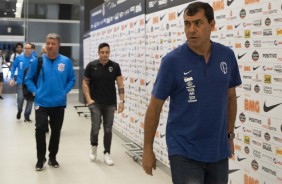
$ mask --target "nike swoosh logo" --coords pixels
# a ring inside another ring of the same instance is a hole
[[[235,130],[236,129],[240,128],[240,126],[235,126]]]
[[[224,26],[220,27],[219,28],[220,31]]]
[[[274,104],[276,105],[266,106],[266,102],[265,100],[263,108],[264,112],[268,112],[273,109],[282,104],[282,103]]]
[[[238,99],[240,96],[235,97]]]
[[[245,53],[241,55],[238,54],[238,59],[240,59],[248,53]]]
[[[150,20],[152,18],[150,18],[144,22],[147,24]]]
[[[164,14],[164,15],[160,17],[160,21],[162,21],[166,14]]]
[[[151,81],[150,82],[146,82],[146,86],[148,86],[149,85]]]
[[[227,6],[230,6],[234,1],[235,0],[227,0]]]
[[[160,138],[162,138],[167,134],[162,134],[164,135],[160,134]]]
[[[138,80],[138,79],[139,78],[135,79],[135,82],[139,81]]]
[[[164,123],[160,123],[160,126],[164,125]]]
[[[258,67],[253,67],[253,69],[254,71],[258,69],[260,66],[256,66]]]
[[[229,174],[233,173],[234,172],[241,170],[239,169],[231,169],[233,170],[229,170],[228,173]]]
[[[179,12],[177,14],[178,17],[181,15],[184,10],[184,9]]]
[[[187,72],[184,72],[184,75],[186,75],[192,72],[192,70],[191,70]]]
[[[236,25],[235,24],[235,28],[237,28],[242,24],[240,23]]]
[[[247,158],[241,158],[237,157],[237,161],[240,162],[246,159]]]

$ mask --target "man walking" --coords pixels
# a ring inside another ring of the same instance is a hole
[[[10,86],[14,86],[15,85],[15,81],[14,74],[15,76],[15,71],[18,70],[18,75],[16,80],[17,96],[17,101],[18,111],[16,117],[16,118],[20,120],[24,102],[24,97],[22,89],[24,80],[23,78],[25,69],[28,68],[29,64],[36,60],[31,54],[32,52],[32,47],[31,43],[26,43],[24,49],[24,54],[22,55],[17,56],[14,61],[11,68],[11,74],[10,78],[11,78],[9,82]],[[32,121],[30,118],[33,102],[32,100],[26,100],[26,106],[24,114],[24,122],[28,122],[31,123]]]
[[[32,92],[35,97],[34,101],[35,107],[36,128],[35,131],[37,154],[37,162],[35,168],[38,171],[43,170],[46,159],[45,157],[46,153],[46,138],[45,134],[48,123],[48,117],[50,121],[51,133],[48,151],[49,149],[49,158],[48,165],[49,165],[55,168],[60,167],[56,157],[59,147],[60,136],[62,125],[63,125],[64,115],[66,105],[67,93],[71,90],[75,83],[75,76],[72,61],[67,57],[59,54],[60,40],[60,36],[55,33],[51,33],[46,36],[46,45],[47,53],[42,56],[43,61],[41,71],[37,77],[37,81],[35,84],[33,78],[34,80],[37,70],[38,62],[32,63],[25,78],[27,86],[30,92]]]
[[[98,49],[99,59],[91,62],[88,64],[85,70],[83,82],[83,91],[89,108],[91,113],[91,122],[92,120],[90,137],[91,147],[90,160],[95,162],[97,155],[98,137],[100,126],[102,121],[101,117],[103,118],[104,136],[104,161],[108,166],[115,164],[110,156],[111,143],[112,139],[112,129],[114,117],[114,113],[116,109],[117,103],[115,82],[117,82],[118,88],[119,97],[120,101],[118,105],[118,113],[122,112],[124,109],[124,85],[120,67],[119,64],[113,61],[109,60],[110,50],[109,44],[105,43],[101,43]]]

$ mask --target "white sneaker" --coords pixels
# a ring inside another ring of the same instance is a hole
[[[97,146],[91,146],[90,155],[90,159],[93,163],[96,159],[97,157]]]
[[[106,163],[109,167],[110,166],[114,165],[114,163],[112,159],[111,158],[109,153],[107,153],[104,155],[104,159],[105,165]]]

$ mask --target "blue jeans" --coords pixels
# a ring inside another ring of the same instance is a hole
[[[111,144],[112,140],[112,129],[114,117],[114,113],[116,109],[117,108],[113,105],[100,105],[95,103],[88,105],[91,115],[91,119],[92,125],[91,123],[90,141],[92,146],[97,146],[98,144],[98,137],[101,123],[103,118],[104,138],[104,153],[110,153]]]
[[[171,172],[172,176],[173,184],[227,184],[228,182],[228,158],[212,163],[201,162],[186,158],[186,157],[178,155],[174,155],[176,156],[171,156],[169,157],[170,161]]]
[[[17,100],[18,112],[20,112],[21,113],[23,109],[24,98],[22,88],[22,84],[17,84],[16,89],[17,87]],[[28,100],[27,99],[26,104],[24,115],[25,119],[29,118],[29,116],[30,116],[33,104],[33,100]]]

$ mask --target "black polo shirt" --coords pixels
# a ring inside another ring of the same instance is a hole
[[[121,70],[119,64],[113,61],[109,60],[107,64],[103,66],[103,65],[99,63],[99,60],[96,60],[89,63],[86,68],[84,74],[85,77],[90,79],[90,93],[91,97],[95,102],[95,103],[103,105],[116,105],[117,102],[115,81],[116,81],[116,77],[121,76]]]

